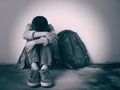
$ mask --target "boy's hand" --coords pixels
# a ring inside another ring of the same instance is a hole
[[[49,40],[45,37],[41,37],[40,40],[42,40],[43,44],[43,46],[45,46],[49,44]]]
[[[47,32],[46,31],[45,36],[49,41],[51,43],[55,42],[57,39],[58,38],[56,34],[52,32]]]
[[[31,24],[29,22],[26,26],[26,30],[31,30]]]

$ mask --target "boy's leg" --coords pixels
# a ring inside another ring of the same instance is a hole
[[[52,52],[49,45],[45,46],[41,46],[40,54],[41,66],[44,65],[51,66],[52,60]]]
[[[39,63],[39,62],[38,49],[37,51],[38,47],[36,44],[33,48],[29,47],[30,46],[25,47],[27,53],[28,59],[30,64],[32,65],[32,63]],[[31,66],[31,68],[32,68],[32,67]]]
[[[41,49],[40,53],[41,65],[41,69],[40,73],[41,77],[41,83],[40,81],[41,85],[41,86],[46,87],[51,87],[53,85],[53,81],[49,70],[49,66],[51,66],[52,60],[52,53],[49,45],[45,46],[42,46]]]
[[[33,87],[39,86],[40,85],[39,81],[40,82],[39,67],[38,65],[39,61],[39,58],[37,50],[37,46],[35,46],[32,48],[26,47],[27,55],[28,55],[28,59],[31,65],[31,68],[29,74],[29,78],[28,83],[27,81],[28,86]]]

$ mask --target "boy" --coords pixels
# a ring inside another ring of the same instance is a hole
[[[49,68],[51,65],[53,61],[53,51],[55,51],[55,48],[53,48],[55,42],[56,44],[57,40],[57,36],[54,31],[54,29],[51,24],[48,24],[48,22],[46,18],[42,16],[39,16],[35,17],[32,21],[32,23],[27,25],[26,31],[24,32],[23,37],[26,41],[25,48],[26,56],[28,57],[27,62],[29,62],[30,70],[30,76],[28,82],[27,81],[28,86],[33,87],[40,86],[40,85],[44,87],[49,87],[53,86],[53,81],[50,74]],[[40,69],[40,74],[39,72]],[[24,62],[26,62],[25,60]]]

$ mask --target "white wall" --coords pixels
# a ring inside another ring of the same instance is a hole
[[[0,0],[0,28],[1,26],[0,33],[0,63],[13,63],[17,62],[17,60],[24,46],[25,42],[22,38],[22,34],[24,31],[25,25],[30,22],[35,16],[40,15],[46,16],[49,22],[49,23],[53,24],[54,27],[57,33],[65,29],[70,29],[78,33],[81,38],[85,44],[89,52],[91,59],[93,63],[116,63],[120,62],[120,41],[119,36],[120,30],[120,9],[119,11],[120,5],[120,1],[118,0]]]

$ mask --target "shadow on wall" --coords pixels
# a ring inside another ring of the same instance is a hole
[[[120,24],[120,10],[119,12],[120,5],[120,1],[116,0],[114,1],[110,0],[109,2],[106,0],[102,1],[98,3],[97,0],[95,3],[94,0],[92,0],[93,2],[88,1],[90,2],[90,3],[96,7],[101,16],[102,17],[103,17],[105,23],[104,23],[107,28],[108,29],[104,29],[106,30],[102,32],[105,33],[107,33],[107,37],[106,38],[108,39],[105,39],[109,41],[107,41],[108,43],[106,49],[107,51],[108,49],[108,56],[106,57],[107,59],[106,58],[105,63],[114,63],[119,62],[120,64],[120,46],[119,48],[120,44],[120,40],[119,37],[120,29],[119,31],[120,27],[119,28]],[[104,45],[104,42],[103,43]]]

